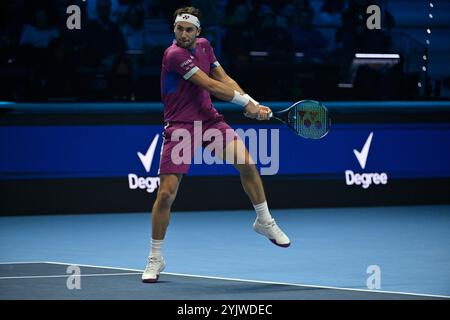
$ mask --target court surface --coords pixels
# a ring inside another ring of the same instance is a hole
[[[290,248],[279,248],[252,230],[254,211],[174,212],[163,249],[167,267],[157,284],[142,284],[139,277],[145,265],[150,243],[150,213],[134,213],[0,217],[0,299],[93,299],[248,300],[359,299],[450,299],[450,206],[433,206],[306,209],[272,210],[277,222],[291,238],[292,244]],[[375,266],[380,270],[380,289],[368,289],[367,280],[374,274],[366,272]],[[77,277],[67,268],[71,265],[78,265],[80,273]],[[79,288],[70,289],[70,283],[79,283]]]

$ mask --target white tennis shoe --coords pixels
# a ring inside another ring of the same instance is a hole
[[[164,270],[165,266],[165,262],[162,256],[158,257],[154,256],[149,256],[148,261],[145,271],[142,275],[142,281],[146,283],[152,283],[157,282],[158,279],[161,271],[162,272]]]
[[[276,245],[280,246],[285,248],[290,246],[290,240],[283,231],[279,228],[274,219],[272,219],[269,223],[263,224],[256,219],[253,225],[253,228],[256,232],[265,236],[272,242]]]

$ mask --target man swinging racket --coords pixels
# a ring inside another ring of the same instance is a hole
[[[268,120],[271,110],[267,107],[260,105],[240,88],[236,82],[228,76],[218,62],[210,43],[204,38],[198,38],[201,31],[200,24],[201,14],[199,10],[193,7],[186,7],[175,10],[174,32],[176,41],[165,51],[162,62],[161,83],[162,101],[164,105],[164,137],[159,168],[160,184],[152,210],[152,235],[151,248],[146,268],[142,276],[142,282],[157,282],[160,273],[165,269],[165,262],[162,255],[162,247],[169,220],[171,206],[175,199],[182,176],[188,172],[190,165],[172,160],[172,150],[179,143],[177,139],[171,139],[173,132],[178,129],[185,129],[194,137],[194,122],[200,121],[202,130],[217,129],[222,133],[223,153],[218,155],[222,158],[233,159],[233,165],[239,172],[242,185],[255,209],[257,217],[253,225],[255,231],[265,236],[275,244],[281,247],[289,247],[290,240],[275,222],[269,211],[261,178],[243,142],[237,135],[231,136],[226,134],[226,130],[233,130],[213,106],[210,94],[219,99],[237,104],[243,107],[245,116],[259,120]],[[191,147],[195,146],[192,140]]]

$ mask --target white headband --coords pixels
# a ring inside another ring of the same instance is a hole
[[[184,14],[178,15],[177,16],[175,20],[175,23],[182,21],[188,22],[194,25],[198,28],[200,28],[200,23],[199,19],[195,16],[185,13]]]

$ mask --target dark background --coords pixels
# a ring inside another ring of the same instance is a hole
[[[293,101],[315,96],[320,100],[402,100],[445,99],[450,97],[450,4],[448,0],[433,1],[433,8],[428,1],[390,0],[200,0],[185,1],[136,0],[7,0],[0,3],[0,100],[16,101],[160,101],[159,79],[162,55],[173,39],[173,11],[180,6],[193,5],[203,10],[202,35],[210,40],[220,63],[250,94],[263,101]],[[395,64],[354,63],[355,53],[394,53],[400,55]],[[370,30],[366,27],[367,7],[374,4],[381,8],[381,30]],[[66,8],[74,3],[81,8],[81,30],[68,30]]]

